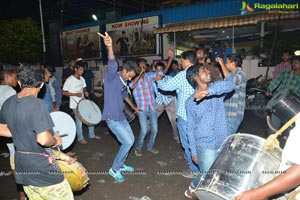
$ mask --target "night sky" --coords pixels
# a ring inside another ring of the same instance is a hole
[[[6,19],[10,20],[11,19],[16,18],[20,19],[30,17],[36,20],[39,20],[40,15],[39,14],[39,0],[4,0],[6,1],[1,1],[0,14],[1,12],[0,17],[2,19]]]

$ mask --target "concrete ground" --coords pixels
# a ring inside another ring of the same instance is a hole
[[[105,130],[101,123],[95,127],[95,133],[103,138],[99,140],[91,139],[87,139],[88,144],[84,145],[75,142],[70,150],[76,152],[78,161],[85,167],[89,174],[90,181],[88,186],[80,192],[75,193],[75,200],[101,200],[105,199],[114,200],[165,200],[169,199],[174,200],[186,199],[183,195],[189,184],[192,179],[187,179],[180,175],[180,172],[187,169],[180,144],[176,144],[171,135],[172,130],[166,114],[163,114],[159,120],[159,130],[156,142],[156,147],[161,151],[157,156],[143,149],[143,157],[136,157],[132,149],[127,160],[128,165],[135,167],[136,173],[125,174],[126,181],[122,183],[116,183],[112,177],[107,172],[111,166],[115,155],[119,148],[118,142],[112,134],[107,135],[103,134]],[[8,152],[5,144],[6,138],[0,138],[0,185],[1,189],[0,200],[7,200],[18,199],[18,195],[13,177],[10,172]],[[267,129],[265,121],[257,118],[250,112],[246,111],[244,121],[240,129],[240,133],[249,133],[263,137]],[[139,132],[139,126],[137,117],[131,124],[136,139]],[[87,138],[87,127],[84,127],[85,138]]]

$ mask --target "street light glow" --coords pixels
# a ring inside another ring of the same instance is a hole
[[[98,19],[96,15],[94,14],[93,13],[92,18],[96,21],[98,21]]]

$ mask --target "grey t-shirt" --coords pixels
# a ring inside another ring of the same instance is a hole
[[[55,126],[48,111],[45,103],[40,99],[33,96],[29,96],[21,98],[18,98],[16,94],[5,101],[0,112],[0,123],[4,123],[7,124],[13,136],[13,140],[16,150],[15,158],[16,182],[23,185],[31,185],[41,187],[56,184],[62,182],[64,178],[58,167],[56,162],[49,164],[48,157],[50,149],[42,147],[41,145],[37,143],[37,135],[45,131],[50,130]]]

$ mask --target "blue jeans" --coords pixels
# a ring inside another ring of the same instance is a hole
[[[134,143],[134,136],[131,128],[127,120],[125,119],[121,121],[107,120],[106,122],[108,126],[112,132],[117,138],[118,140],[121,144],[120,148],[115,158],[113,163],[112,168],[114,171],[118,171],[124,164],[130,150]]]
[[[197,154],[199,161],[198,165],[200,170],[200,174],[192,181],[191,186],[195,188],[196,187],[197,187],[202,177],[205,177],[206,173],[208,173],[210,168],[214,162],[218,155],[218,154],[217,150],[213,149],[209,149],[203,148],[199,146],[198,148],[197,146]]]
[[[236,117],[231,117],[233,118],[227,118],[228,124],[228,130],[230,134],[238,133],[237,132],[238,130],[242,120],[241,120]]]
[[[74,114],[76,127],[77,139],[79,141],[84,139],[83,135],[82,126],[82,121],[79,119],[76,109],[72,109]],[[94,126],[88,126],[89,134],[89,138],[93,138],[95,137],[94,130]]]
[[[157,134],[158,130],[158,122],[157,111],[153,109],[154,110],[144,111],[140,111],[138,115],[140,126],[140,131],[136,146],[136,149],[141,149],[143,146],[145,137],[147,133],[148,127],[148,117],[150,122],[151,128],[151,134],[149,140],[147,144],[147,149],[149,149],[153,148]]]
[[[191,153],[189,147],[187,135],[186,130],[187,132],[187,122],[183,119],[180,117],[178,117],[177,120],[177,124],[180,138],[181,144],[185,152],[184,157],[185,159],[188,163],[188,165],[191,171],[196,172],[200,171],[199,170],[198,166],[193,163]]]

